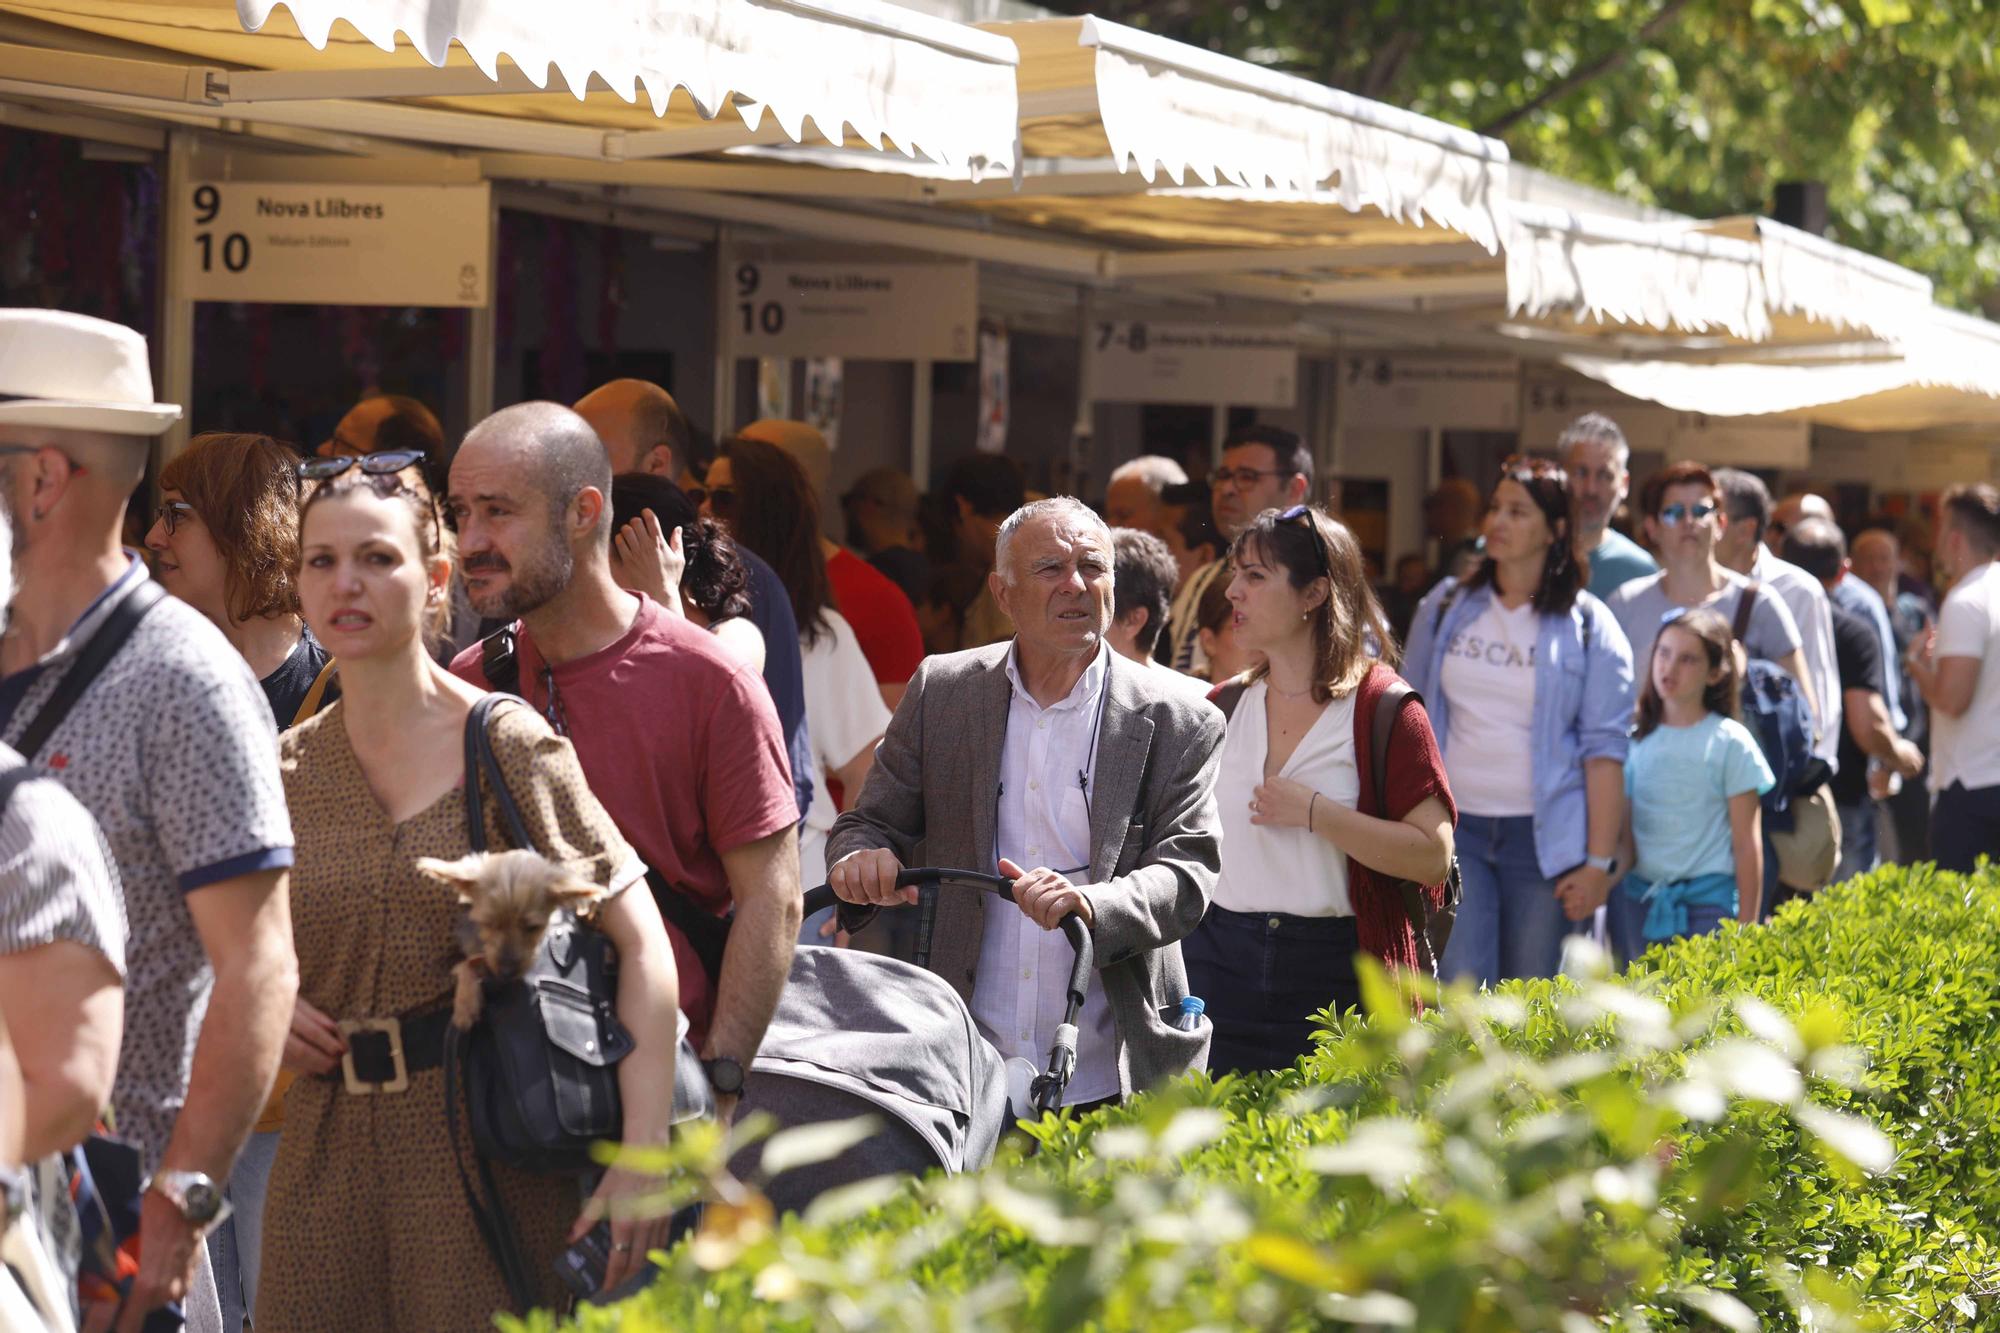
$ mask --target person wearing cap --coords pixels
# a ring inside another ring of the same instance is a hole
[[[901,469],[884,466],[862,475],[842,499],[849,544],[867,558],[868,562],[898,585],[915,607],[928,595],[931,579],[931,564],[922,549],[918,520],[919,496],[913,480]]]
[[[605,383],[578,400],[573,409],[598,435],[611,459],[614,476],[644,473],[679,485],[697,510],[703,499],[691,470],[694,429],[670,393],[656,384],[626,377]],[[737,548],[747,576],[748,618],[763,640],[764,655],[761,673],[776,708],[785,741],[799,811],[809,810],[814,797],[812,774],[814,751],[808,723],[799,630],[783,581],[772,567],[749,549]],[[630,523],[619,525],[620,537],[641,548],[652,542],[655,550],[672,536],[668,531],[655,540],[642,524],[635,530]]]
[[[222,632],[197,610],[160,592],[137,553],[119,547],[127,498],[143,479],[150,441],[180,417],[179,407],[154,401],[145,338],[117,324],[53,310],[0,309],[0,496],[14,524],[20,579],[0,653],[0,738],[63,784],[98,821],[120,869],[128,931],[127,1016],[112,1106],[120,1136],[137,1148],[148,1184],[140,1208],[140,1266],[118,1327],[135,1331],[148,1311],[183,1300],[190,1329],[218,1329],[221,1321],[202,1238],[221,1217],[221,1188],[275,1081],[298,988],[286,889],[294,842],[279,777],[275,726],[259,683]],[[126,636],[51,730],[48,711],[122,631]]]
[[[880,695],[888,710],[895,709],[924,654],[922,632],[911,600],[895,582],[864,560],[821,535],[820,543],[834,608],[848,621],[875,675]],[[829,488],[832,454],[821,432],[803,422],[767,418],[752,423],[739,433],[742,438],[776,446],[798,462],[822,508]],[[726,448],[709,469],[708,500],[717,517],[727,522],[729,502],[735,499],[730,483],[730,464]],[[755,503],[762,497],[750,496],[747,501]]]

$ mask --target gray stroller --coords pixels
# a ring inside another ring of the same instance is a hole
[[[920,1174],[938,1166],[954,1174],[986,1166],[1010,1117],[1003,1058],[980,1035],[960,995],[945,980],[917,966],[862,951],[808,945],[797,948],[786,989],[746,1079],[739,1114],[762,1110],[785,1128],[873,1115],[883,1124],[877,1133],[832,1159],[786,1172],[767,1183],[767,1195],[780,1210],[797,1211],[822,1193],[845,1184],[893,1173]],[[1093,970],[1093,946],[1081,918],[1073,914],[1060,925],[1074,952],[1064,1016],[1046,1067],[1029,1089],[1032,1114],[1058,1108],[1076,1063],[1076,1020]],[[1014,882],[1001,876],[918,867],[899,873],[897,885],[936,893],[958,885],[1011,896]],[[805,895],[806,916],[837,906],[839,926],[851,934],[866,927],[876,910],[838,902],[829,887],[820,886]],[[734,1164],[742,1172],[755,1165],[762,1148],[751,1144]]]

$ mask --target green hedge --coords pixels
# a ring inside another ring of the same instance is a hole
[[[702,1237],[669,1256],[670,1276],[623,1307],[581,1314],[572,1329],[1043,1328],[1168,1329],[1351,1326],[1481,1330],[1694,1327],[2000,1328],[2000,881],[1917,870],[1880,871],[1783,911],[1768,928],[1736,929],[1655,951],[1624,978],[1510,984],[1485,997],[1457,991],[1418,1021],[1379,972],[1363,978],[1373,1019],[1331,1017],[1319,1050],[1290,1072],[1251,1080],[1195,1078],[1124,1108],[1035,1127],[1036,1153],[1009,1150],[980,1177],[866,1188],[771,1230],[756,1197],[721,1175],[722,1146],[697,1134],[657,1161],[676,1189],[730,1192]],[[796,1158],[836,1146],[810,1134],[772,1141],[769,1153]],[[545,1314],[522,1327],[558,1328]]]

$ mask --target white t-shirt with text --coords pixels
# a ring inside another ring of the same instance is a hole
[[[1530,601],[1510,611],[1495,597],[1447,643],[1438,680],[1450,704],[1442,757],[1459,812],[1492,818],[1515,817],[1534,814],[1531,729],[1536,688],[1535,658],[1540,616]]]

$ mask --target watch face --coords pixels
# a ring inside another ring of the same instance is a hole
[[[220,1210],[222,1202],[221,1192],[212,1184],[205,1181],[196,1181],[188,1185],[184,1193],[184,1214],[190,1222],[200,1225],[213,1220]]]
[[[723,1057],[705,1063],[705,1068],[714,1092],[724,1095],[734,1095],[742,1091],[744,1080],[742,1066],[735,1060]]]

